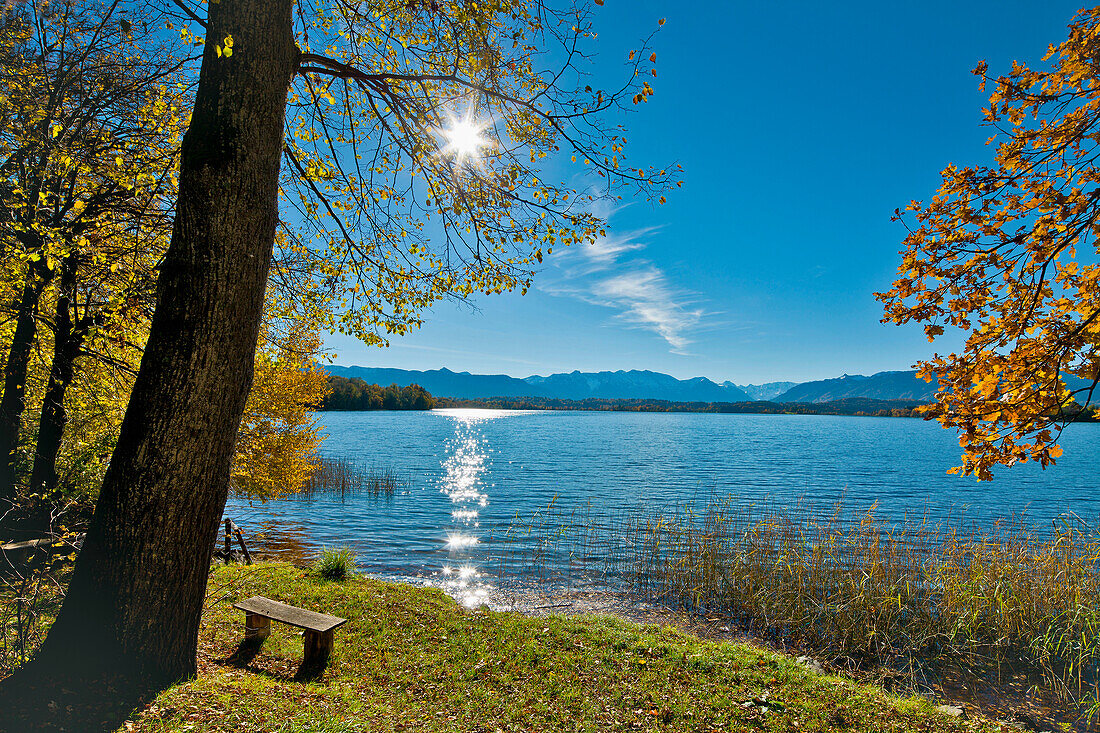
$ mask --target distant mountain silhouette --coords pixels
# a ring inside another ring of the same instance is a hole
[[[721,384],[737,387],[742,390],[754,400],[770,401],[799,384],[795,382],[782,381],[776,382],[771,382],[758,385],[737,385],[728,381]]]
[[[542,397],[575,400],[592,398],[615,399],[656,399],[683,402],[732,402],[751,401],[751,397],[744,391],[730,383],[718,384],[701,376],[681,381],[667,374],[639,370],[586,373],[577,371],[547,376],[533,376],[523,379],[502,375],[478,375],[446,369],[422,371],[354,366],[325,366],[326,371],[334,375],[360,378],[369,383],[404,386],[418,384],[434,396],[456,399],[472,399],[498,397]]]
[[[348,367],[329,365],[324,367],[328,373],[349,378],[360,378],[369,383],[385,386],[396,384],[403,387],[412,384],[418,384],[435,397],[448,397],[458,399],[469,399],[483,397],[518,397],[543,396],[541,392],[532,393],[532,386],[523,380],[506,375],[477,375],[466,372],[454,372],[445,368],[437,370],[422,371],[354,366]]]
[[[681,381],[669,375],[646,370],[606,371],[591,373],[576,371],[570,373],[554,374],[547,377],[536,376],[528,377],[524,381],[545,391],[544,396],[566,399],[602,398],[609,399],[658,399],[679,402],[695,401],[710,402],[731,402],[746,401],[752,399],[744,391],[730,384],[721,385],[701,376]]]
[[[928,383],[916,377],[916,371],[886,371],[869,376],[857,375],[844,375],[838,378],[815,381],[799,384],[774,398],[778,402],[798,402],[817,403],[852,398],[866,398],[880,400],[912,400],[924,402],[933,402],[937,386],[935,381]]]
[[[837,378],[800,383],[790,382],[773,382],[757,385],[737,385],[729,381],[718,383],[703,377],[680,380],[666,374],[645,370],[558,373],[547,376],[514,377],[507,375],[481,375],[443,369],[423,371],[355,366],[325,365],[324,369],[333,375],[362,379],[370,384],[407,386],[416,383],[438,398],[463,399],[514,398],[541,398],[579,401],[589,399],[622,400],[661,400],[671,402],[729,403],[763,401],[782,403],[820,403],[854,399],[921,402],[934,402],[937,382],[927,383],[917,378],[915,371],[884,371],[869,376],[845,374]],[[1073,389],[1089,386],[1092,382],[1073,377],[1066,377],[1067,384]]]

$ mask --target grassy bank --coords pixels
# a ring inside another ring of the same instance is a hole
[[[226,731],[335,732],[370,730],[522,731],[585,730],[957,731],[997,729],[983,722],[957,720],[941,714],[925,699],[894,697],[879,689],[808,671],[791,660],[744,644],[705,642],[668,628],[644,627],[606,617],[536,617],[465,609],[438,591],[357,578],[335,583],[282,563],[246,568],[235,566],[214,570],[200,638],[200,677],[165,692],[123,727],[129,731]],[[242,614],[230,607],[234,600],[255,594],[343,616],[351,620],[337,632],[334,657],[322,678],[309,682],[294,679],[303,648],[295,630],[277,624],[258,656],[246,663],[231,661],[241,635]]]
[[[862,516],[794,509],[746,507],[725,499],[706,504],[632,514],[612,519],[548,513],[515,533],[529,532],[544,539],[530,565],[537,568],[543,558],[571,556],[625,584],[634,597],[696,614],[717,616],[755,636],[805,650],[837,666],[853,670],[884,670],[914,688],[948,689],[940,683],[950,679],[964,690],[982,684],[993,700],[1015,694],[1028,704],[1042,698],[1042,707],[1064,720],[1097,715],[1097,685],[1100,669],[1100,536],[1077,519],[1038,530],[1020,522],[964,529],[956,525],[888,521],[871,513]]]

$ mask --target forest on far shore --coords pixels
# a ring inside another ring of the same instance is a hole
[[[385,387],[375,384],[370,384],[359,378],[348,378],[329,375],[328,380],[329,392],[325,397],[319,409],[323,411],[403,410],[429,410],[436,406],[436,399],[423,388],[415,384],[403,387],[393,384]]]
[[[393,384],[386,387],[368,383],[360,378],[349,378],[330,375],[327,380],[330,390],[319,409],[325,411],[403,410],[427,410],[435,408],[470,408],[516,410],[567,410],[590,411],[721,413],[736,414],[785,414],[893,417],[935,417],[937,404],[911,400],[883,400],[867,398],[848,398],[814,403],[802,402],[781,403],[768,401],[736,402],[680,402],[651,399],[623,399],[591,398],[579,400],[540,397],[522,398],[482,398],[460,399],[433,396],[417,383],[403,387]],[[1096,422],[1096,411],[1071,405],[1064,410],[1066,419],[1078,422]]]

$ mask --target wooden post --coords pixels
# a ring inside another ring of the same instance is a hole
[[[233,525],[235,536],[241,548],[247,565],[252,565],[252,558],[245,544],[242,533],[239,527],[234,524]]]
[[[231,520],[227,518],[225,521],[224,544],[225,558],[225,564],[229,565],[232,561],[231,548],[231,542],[232,536],[231,532],[232,524]]]
[[[306,629],[304,633],[304,653],[303,666],[307,668],[324,666],[327,662],[333,648],[333,630],[322,632]]]
[[[245,623],[245,640],[255,639],[261,641],[265,639],[269,636],[270,632],[271,619],[254,613],[247,613]]]

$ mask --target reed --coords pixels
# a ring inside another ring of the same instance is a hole
[[[514,543],[524,548],[527,566],[544,575],[552,557],[621,585],[639,598],[689,612],[719,616],[748,631],[810,649],[828,661],[848,667],[884,666],[924,676],[937,667],[1023,670],[1064,700],[1096,702],[1100,665],[1100,536],[1075,516],[1037,530],[1019,518],[986,527],[928,520],[888,522],[871,510],[860,516],[847,516],[840,505],[825,513],[808,508],[746,507],[726,498],[702,504],[595,519],[587,509],[567,514],[550,510],[509,530]]]
[[[296,496],[302,499],[309,500],[325,496],[335,496],[342,499],[363,494],[378,497],[388,497],[408,488],[409,482],[392,469],[372,467],[365,471],[350,459],[321,457],[318,467]]]

